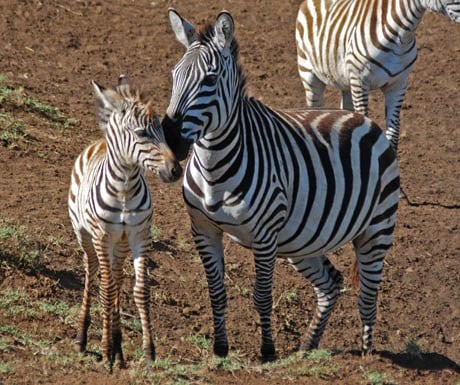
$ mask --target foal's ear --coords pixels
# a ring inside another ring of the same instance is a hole
[[[217,17],[215,25],[215,32],[218,45],[222,49],[229,48],[234,37],[234,22],[230,12],[223,10]]]
[[[116,111],[120,111],[122,109],[123,101],[123,97],[116,91],[112,89],[105,88],[93,80],[92,83],[96,96],[101,105],[102,108],[106,110]]]
[[[184,45],[187,49],[197,39],[195,27],[189,22],[185,19],[180,16],[179,13],[172,8],[169,8],[168,12],[170,23],[178,41]]]

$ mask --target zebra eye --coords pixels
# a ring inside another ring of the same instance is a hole
[[[207,86],[213,86],[216,84],[218,77],[216,74],[207,74],[202,81],[202,85]]]
[[[135,130],[136,135],[140,138],[148,138],[149,136],[148,132],[144,129],[137,129],[139,130]]]

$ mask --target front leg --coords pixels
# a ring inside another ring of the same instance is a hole
[[[111,263],[111,246],[109,238],[106,234],[94,240],[94,248],[96,252],[100,268],[100,297],[103,307],[103,324],[102,339],[101,343],[102,347],[102,353],[103,359],[108,366],[112,368],[113,351],[112,328],[112,317],[117,289],[113,277]]]
[[[367,86],[362,83],[359,77],[352,76],[350,80],[350,88],[353,104],[354,111],[362,114],[368,117],[368,104],[369,90]]]
[[[271,329],[271,318],[273,303],[272,295],[273,279],[273,275],[277,251],[277,247],[275,239],[270,240],[272,241],[260,243],[255,243],[252,248],[254,253],[256,274],[256,278],[253,297],[255,306],[259,314],[260,318],[262,332],[261,353],[261,358],[263,362],[274,361],[276,358],[276,351]]]
[[[207,280],[213,315],[214,331],[214,353],[220,357],[226,357],[229,349],[225,321],[225,312],[227,304],[227,298],[224,280],[224,256],[222,242],[222,232],[213,229],[204,231],[193,229],[193,237],[205,270]]]
[[[140,239],[130,238],[130,245],[132,250],[132,254],[135,273],[135,284],[133,290],[134,299],[141,320],[142,332],[143,349],[145,360],[148,362],[155,360],[155,349],[153,341],[152,332],[150,313],[150,293],[148,281],[148,265],[150,245],[150,226],[148,226],[144,233],[139,234]]]
[[[385,134],[394,149],[396,150],[398,145],[400,133],[400,112],[403,102],[407,86],[407,80],[405,81],[395,83],[383,89],[385,100],[385,108],[386,130]]]

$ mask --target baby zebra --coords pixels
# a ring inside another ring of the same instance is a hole
[[[339,294],[342,282],[341,275],[328,260],[326,253],[350,241],[354,243],[360,278],[359,308],[362,322],[362,348],[367,352],[372,348],[372,329],[376,319],[376,297],[382,274],[384,257],[391,246],[399,195],[399,175],[395,152],[379,127],[363,115],[343,110],[274,110],[247,94],[244,75],[238,59],[238,45],[234,35],[234,23],[230,14],[222,11],[214,26],[209,26],[200,33],[174,10],[169,10],[169,18],[176,37],[187,49],[173,71],[172,97],[163,122],[168,132],[195,144],[183,180],[184,196],[190,215],[194,240],[206,271],[214,321],[214,352],[222,357],[229,353],[225,317],[227,301],[224,279],[224,250],[222,242],[223,233],[253,251],[255,264],[254,304],[259,313],[262,332],[261,354],[263,360],[275,359],[275,347],[271,332],[272,294],[273,273],[277,256],[287,258],[298,272],[311,281],[317,295],[318,303],[304,348],[316,348]],[[171,141],[170,146],[176,153],[177,141]]]
[[[85,351],[87,340],[87,331],[90,324],[90,308],[89,290],[100,266],[100,296],[103,306],[102,354],[104,359],[111,365],[115,359],[123,366],[120,321],[120,295],[123,263],[127,253],[131,250],[135,273],[134,299],[140,315],[143,335],[143,350],[147,359],[155,359],[155,352],[152,340],[149,311],[149,292],[147,284],[147,264],[151,241],[150,232],[152,217],[152,203],[148,187],[143,176],[143,169],[158,172],[164,182],[174,182],[182,175],[182,169],[165,141],[163,130],[153,110],[152,101],[144,102],[139,92],[125,76],[120,76],[117,89],[106,89],[92,81],[97,98],[100,103],[99,112],[100,126],[106,137],[87,147],[77,158],[71,176],[71,182],[68,200],[71,222],[79,244],[84,251],[85,285],[77,338],[78,347],[81,352]]]

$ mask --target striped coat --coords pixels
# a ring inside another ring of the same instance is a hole
[[[99,268],[101,273],[100,284],[100,296],[103,306],[102,354],[110,366],[115,359],[123,365],[120,322],[120,293],[122,282],[124,260],[131,250],[135,273],[134,298],[141,318],[144,353],[148,359],[154,359],[155,353],[151,333],[149,301],[149,289],[147,283],[147,265],[151,243],[150,232],[153,211],[150,193],[143,175],[143,169],[159,173],[164,182],[176,181],[181,176],[181,168],[165,141],[162,128],[154,114],[151,102],[145,103],[137,90],[126,77],[122,76],[116,89],[105,89],[93,81],[95,93],[100,103],[99,116],[104,138],[88,146],[77,158],[72,172],[68,203],[71,222],[79,244],[84,252],[85,274],[85,285],[77,338],[78,349],[83,352],[87,343],[87,331],[90,324],[90,302],[89,291]]]
[[[342,108],[352,109],[368,115],[368,95],[371,90],[381,89],[385,97],[386,135],[396,149],[398,143],[400,130],[400,112],[408,82],[408,78],[417,57],[415,31],[426,9],[449,16],[447,17],[460,23],[460,0],[306,0],[301,3],[296,22],[296,37],[299,73],[304,87],[308,106],[323,106],[323,90],[327,84],[342,90]]]
[[[272,282],[276,256],[287,258],[298,271],[311,281],[317,294],[318,304],[303,348],[316,348],[339,293],[342,283],[341,275],[328,260],[326,253],[349,241],[354,241],[361,283],[359,306],[363,327],[362,349],[369,351],[372,345],[372,328],[375,321],[377,289],[382,276],[383,260],[391,245],[399,193],[399,175],[395,153],[379,127],[363,115],[344,110],[280,110],[272,108],[247,94],[244,75],[238,60],[238,46],[233,34],[234,24],[229,12],[221,12],[214,25],[197,34],[193,26],[175,11],[170,9],[170,21],[177,38],[187,49],[173,71],[173,93],[163,124],[168,131],[179,130],[182,139],[193,143],[193,152],[188,162],[183,181],[183,192],[192,223],[192,233],[206,273],[213,312],[214,330],[214,352],[222,357],[228,353],[225,313],[227,301],[224,280],[224,254],[221,238],[225,232],[235,241],[253,251],[256,270],[253,301],[260,316],[262,332],[261,352],[263,360],[275,359],[275,347],[271,332]],[[171,142],[171,148],[175,151],[178,145]]]

